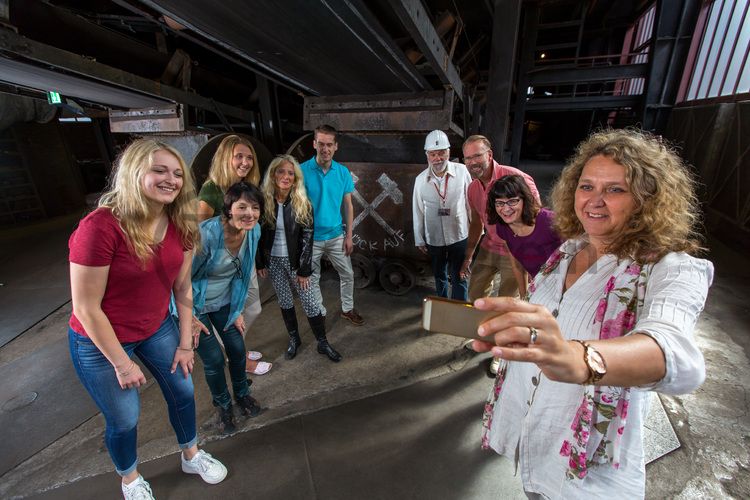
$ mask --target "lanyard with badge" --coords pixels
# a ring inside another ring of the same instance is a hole
[[[449,179],[451,178],[446,172],[445,176],[445,180],[443,186],[443,193],[441,193],[437,183],[432,183],[441,201],[441,205],[438,209],[437,216],[450,216],[450,207],[445,207]]]

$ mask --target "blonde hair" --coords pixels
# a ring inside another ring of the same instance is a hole
[[[275,196],[276,189],[275,178],[275,174],[278,168],[285,163],[290,163],[295,173],[295,178],[289,195],[291,199],[292,209],[296,222],[302,225],[311,226],[313,222],[312,206],[307,196],[302,172],[298,162],[292,155],[278,155],[271,162],[265,174],[261,189],[264,196],[266,209],[263,216],[265,222],[268,226],[275,227],[276,223]]]
[[[243,181],[258,186],[260,179],[260,174],[259,161],[255,150],[251,142],[246,138],[236,135],[229,135],[222,140],[217,149],[212,159],[208,177],[213,182],[225,193],[229,187],[239,181]],[[232,168],[232,160],[235,146],[241,144],[247,146],[251,151],[253,159],[253,166],[245,177],[241,179],[236,179],[236,173]]]
[[[154,154],[158,151],[165,151],[171,154],[177,159],[183,174],[183,184],[174,202],[164,206],[165,213],[178,230],[184,248],[197,248],[200,237],[195,214],[197,209],[195,184],[192,173],[177,150],[167,144],[151,139],[139,139],[130,144],[117,159],[110,183],[110,189],[101,196],[98,206],[108,208],[119,222],[120,226],[127,237],[129,246],[138,259],[144,264],[153,256],[154,237],[148,230],[148,220],[150,212],[148,199],[143,195],[142,182],[143,178],[152,166]]]
[[[601,155],[611,159],[625,168],[625,175],[628,187],[633,196],[636,207],[629,219],[605,250],[619,258],[631,258],[641,263],[654,263],[670,252],[680,252],[694,253],[701,250],[700,237],[695,228],[699,221],[699,207],[695,191],[695,183],[688,168],[674,150],[664,141],[647,132],[633,129],[608,129],[594,133],[581,143],[563,171],[552,192],[552,205],[556,214],[555,223],[558,232],[563,239],[574,238],[583,235],[584,229],[575,212],[575,192],[585,164],[594,157]]]

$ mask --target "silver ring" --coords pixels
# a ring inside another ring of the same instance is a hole
[[[530,344],[535,344],[537,340],[538,336],[538,331],[536,328],[529,326],[530,340]]]

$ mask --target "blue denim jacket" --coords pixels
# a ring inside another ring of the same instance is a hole
[[[194,255],[192,263],[192,273],[193,307],[194,314],[198,317],[204,306],[209,274],[225,247],[223,229],[220,215],[204,221],[199,225],[201,236],[201,251]],[[245,249],[243,260],[241,264],[241,278],[235,277],[231,280],[230,312],[225,329],[232,325],[242,312],[245,304],[255,260],[256,252],[261,233],[259,223],[254,228],[248,232],[244,241]],[[176,315],[176,310],[173,296],[172,305],[172,313]]]

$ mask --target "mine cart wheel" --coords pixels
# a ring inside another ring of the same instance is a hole
[[[351,260],[354,276],[354,286],[359,289],[365,288],[373,284],[377,277],[375,265],[371,259],[360,253],[353,253],[351,256]]]
[[[411,267],[406,262],[399,260],[388,260],[382,267],[379,274],[379,280],[382,286],[389,294],[396,295],[404,295],[413,288],[416,283],[416,276]]]

